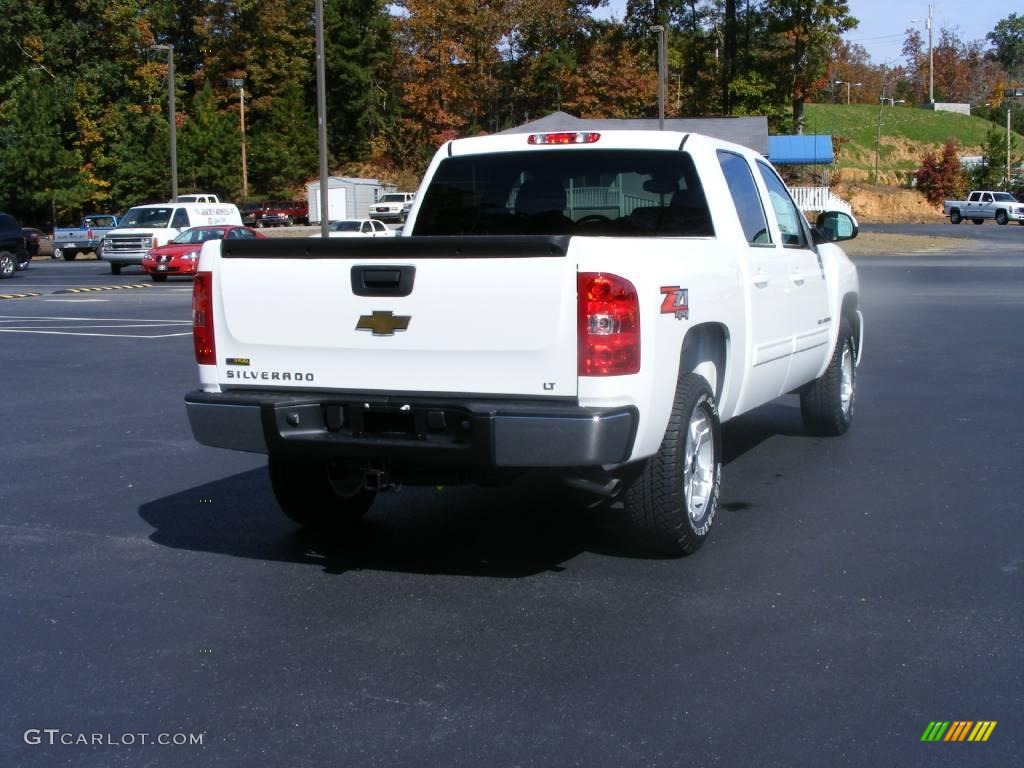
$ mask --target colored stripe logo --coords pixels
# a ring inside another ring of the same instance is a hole
[[[977,742],[988,741],[998,721],[931,721],[920,739],[923,742],[936,742],[940,741],[953,742],[961,742],[966,741]]]

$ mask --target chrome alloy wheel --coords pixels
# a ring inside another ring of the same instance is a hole
[[[703,407],[697,406],[691,415],[686,438],[684,476],[684,495],[688,515],[692,521],[697,522],[704,517],[713,492],[715,480],[715,453],[714,436],[711,419]]]
[[[841,379],[840,400],[842,412],[845,417],[849,415],[852,406],[854,395],[854,363],[851,345],[848,340],[844,345],[841,361]]]

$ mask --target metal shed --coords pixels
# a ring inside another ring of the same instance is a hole
[[[328,221],[346,219],[369,218],[369,208],[386,192],[395,191],[395,186],[382,183],[377,179],[331,176],[328,180]],[[320,180],[306,184],[310,224],[320,223]]]

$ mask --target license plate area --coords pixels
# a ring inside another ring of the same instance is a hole
[[[370,436],[380,436],[416,438],[420,433],[416,426],[416,418],[412,411],[369,410],[363,413],[363,424],[360,433]]]
[[[452,444],[466,444],[472,441],[473,420],[470,414],[461,409],[429,406],[363,404],[326,404],[321,407],[322,422],[327,434],[358,439],[398,441],[436,442]]]

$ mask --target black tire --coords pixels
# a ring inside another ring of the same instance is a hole
[[[974,218],[972,220],[975,225],[981,225],[984,223],[984,219]]]
[[[21,258],[17,259],[16,268],[17,271],[22,271],[27,270],[30,264],[32,259],[31,255],[25,253]]]
[[[4,279],[13,277],[17,269],[17,259],[14,254],[9,251],[0,251],[0,279]]]
[[[855,409],[856,391],[856,343],[848,320],[842,319],[838,339],[828,366],[822,376],[807,386],[800,394],[801,412],[805,426],[810,434],[822,436],[837,436],[846,432],[852,424]]]
[[[152,281],[157,282],[165,282],[167,279],[167,274],[151,274]]]
[[[954,225],[958,225],[962,222],[963,218],[958,210],[955,209],[950,212],[950,223]]]
[[[51,255],[51,259],[56,260],[61,260],[63,252],[61,248],[53,248]]]
[[[642,548],[661,555],[675,556],[688,555],[699,549],[708,536],[718,509],[721,479],[721,429],[717,405],[712,392],[704,378],[695,374],[684,374],[679,379],[669,423],[658,452],[646,461],[633,477],[627,479],[622,498],[631,534]]]
[[[258,229],[260,229],[264,227],[264,225],[261,219],[257,219],[254,223],[253,226]]]
[[[122,264],[113,262],[111,262],[110,265],[111,275],[120,275],[121,273]]]
[[[995,220],[998,225],[1006,225],[1008,222],[1008,216],[1006,211],[1000,210],[995,213]]]
[[[64,261],[71,261],[76,259],[77,251],[64,249],[62,252],[62,256]]]
[[[293,521],[305,527],[321,529],[338,529],[353,525],[360,520],[372,504],[376,494],[372,491],[353,489],[349,491],[340,488],[332,480],[332,471],[341,469],[332,462],[314,459],[296,460],[270,455],[268,459],[268,468],[275,497],[284,514]]]

